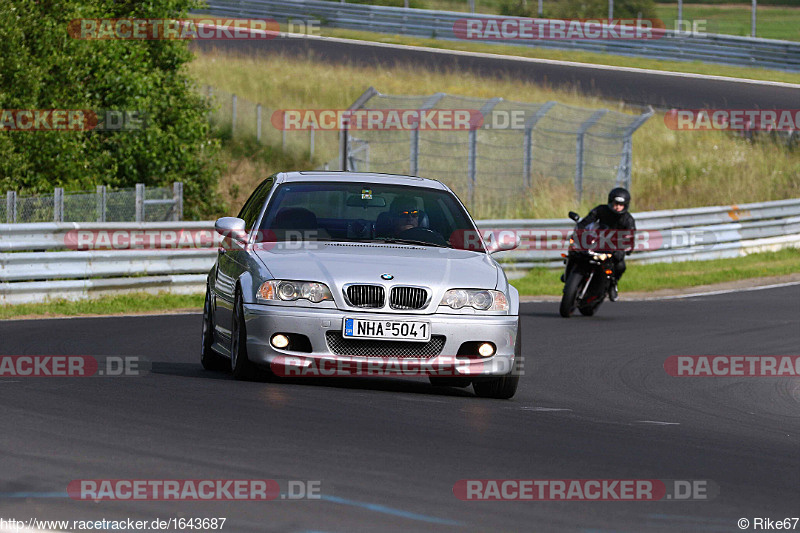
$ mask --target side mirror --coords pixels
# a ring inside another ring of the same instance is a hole
[[[215,231],[224,237],[233,239],[240,242],[246,242],[248,237],[245,227],[245,221],[239,218],[233,217],[221,217],[215,223]]]
[[[574,221],[577,222],[579,221],[581,217],[580,216],[578,213],[571,211],[568,213],[568,217]]]
[[[492,254],[502,251],[509,251],[515,249],[520,246],[521,240],[519,236],[515,231],[507,230],[500,230],[497,235],[490,233],[487,244],[487,253]]]

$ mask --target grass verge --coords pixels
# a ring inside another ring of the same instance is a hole
[[[184,309],[191,309],[202,310],[204,298],[204,294],[191,294],[187,295],[164,293],[153,294],[145,293],[130,293],[121,295],[107,296],[91,299],[74,301],[62,300],[55,300],[45,303],[6,305],[0,306],[0,319],[38,317],[43,318],[61,316],[104,315],[146,313]]]
[[[755,278],[785,275],[800,272],[800,249],[791,248],[775,252],[756,253],[733,259],[671,263],[643,264],[628,263],[626,272],[619,286],[620,292],[649,292],[664,289],[686,288]],[[564,286],[559,278],[563,270],[539,268],[530,270],[525,277],[510,281],[519,291],[521,295],[560,295]]]

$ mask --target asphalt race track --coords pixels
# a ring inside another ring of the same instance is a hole
[[[737,519],[797,517],[800,511],[800,378],[678,378],[667,375],[662,365],[669,355],[797,355],[800,344],[800,286],[664,301],[605,303],[595,318],[560,319],[555,302],[523,304],[525,372],[518,395],[511,401],[478,399],[468,389],[435,389],[422,379],[320,378],[313,382],[235,382],[228,373],[205,372],[198,362],[200,314],[0,322],[0,355],[45,355],[140,356],[152,362],[152,372],[139,377],[45,378],[0,378],[2,405],[0,517],[22,519],[164,519],[172,517],[227,517],[224,531],[325,532],[380,531],[738,531]],[[464,502],[453,496],[453,485],[460,479],[589,479],[707,480],[720,488],[718,496],[708,501],[602,502]],[[75,501],[65,495],[67,484],[74,479],[210,479],[320,480],[321,500],[253,502]]]
[[[449,50],[418,47],[408,47],[354,40],[313,37],[309,38],[278,38],[267,40],[198,41],[192,44],[202,50],[218,50],[249,55],[281,53],[301,57],[312,57],[323,61],[392,67],[399,64],[409,64],[422,68],[471,72],[481,76],[508,76],[537,83],[574,90],[613,101],[624,101],[632,104],[666,109],[675,108],[794,109],[800,99],[800,85],[748,82],[740,80],[632,69],[626,69],[493,55],[455,52]],[[365,90],[370,80],[365,80]]]

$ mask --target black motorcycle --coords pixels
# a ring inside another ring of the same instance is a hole
[[[570,238],[570,245],[565,261],[566,267],[562,280],[565,284],[560,305],[560,315],[568,319],[576,308],[585,316],[593,316],[606,297],[614,278],[614,263],[610,251],[593,249],[599,238],[592,232],[601,231],[608,228],[588,226],[585,230],[577,230]],[[569,212],[569,217],[577,223],[581,218],[576,212]]]

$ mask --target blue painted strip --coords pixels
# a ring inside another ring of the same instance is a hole
[[[320,499],[334,503],[359,507],[373,511],[396,516],[409,519],[431,523],[443,525],[460,526],[465,524],[460,522],[401,510],[378,504],[369,503],[332,496],[322,495]]]

